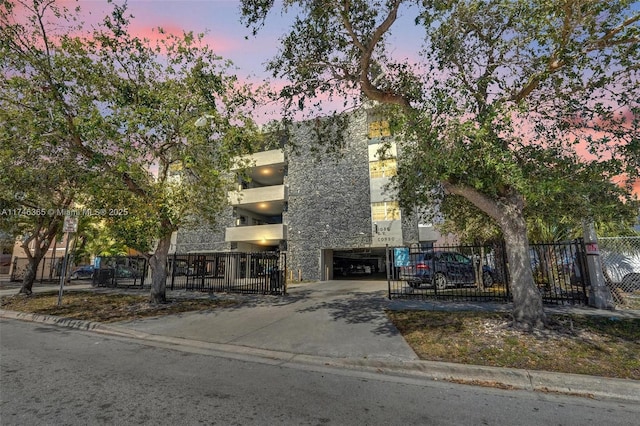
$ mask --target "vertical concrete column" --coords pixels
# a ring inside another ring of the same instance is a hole
[[[597,237],[593,221],[583,221],[583,226],[584,242],[586,251],[587,265],[590,281],[589,305],[596,308],[603,309],[613,310],[615,307],[611,293],[605,282],[601,260],[598,245]]]
[[[226,288],[229,290],[235,285],[237,276],[238,268],[238,263],[239,261],[238,256],[230,253],[226,255],[225,273],[224,277],[225,283]]]

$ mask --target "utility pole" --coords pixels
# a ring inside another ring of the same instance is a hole
[[[60,285],[57,306],[61,306],[62,302],[62,298],[65,278],[66,280],[68,261],[68,253],[70,237],[70,234],[77,232],[78,222],[78,216],[65,216],[63,228],[66,238],[64,259],[60,279]]]

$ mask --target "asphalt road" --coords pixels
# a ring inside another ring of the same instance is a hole
[[[188,425],[209,424],[238,425],[414,425],[583,425],[588,424],[635,425],[640,413],[640,405],[559,395],[466,386],[442,382],[304,365],[282,367],[276,363],[256,362],[168,349],[148,343],[39,324],[8,320],[0,320],[0,425]]]

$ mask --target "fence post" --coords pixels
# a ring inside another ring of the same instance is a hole
[[[18,257],[15,257],[13,261],[13,264],[11,270],[10,280],[11,282],[15,281],[17,265],[18,261]]]
[[[41,259],[41,265],[40,282],[42,285],[44,278],[44,274],[46,261],[46,257],[43,257],[42,261]]]
[[[583,221],[583,228],[585,249],[589,281],[590,279],[589,305],[601,309],[613,310],[615,307],[611,293],[605,282],[601,260],[598,245],[597,237],[593,221]]]
[[[173,260],[171,270],[171,283],[170,288],[173,292],[174,288],[175,274],[177,253],[175,251],[173,255]],[[187,260],[186,274],[188,277],[188,262]]]
[[[387,298],[391,301],[391,284],[390,273],[391,269],[390,254],[390,249],[388,244],[386,244],[385,247],[385,256],[386,266],[385,264],[387,279],[387,290],[388,290],[387,294]]]

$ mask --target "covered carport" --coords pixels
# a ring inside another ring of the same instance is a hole
[[[386,280],[386,259],[385,248],[354,248],[350,249],[329,249],[323,250],[322,258],[323,262],[323,280],[356,280],[360,279],[367,280]]]

